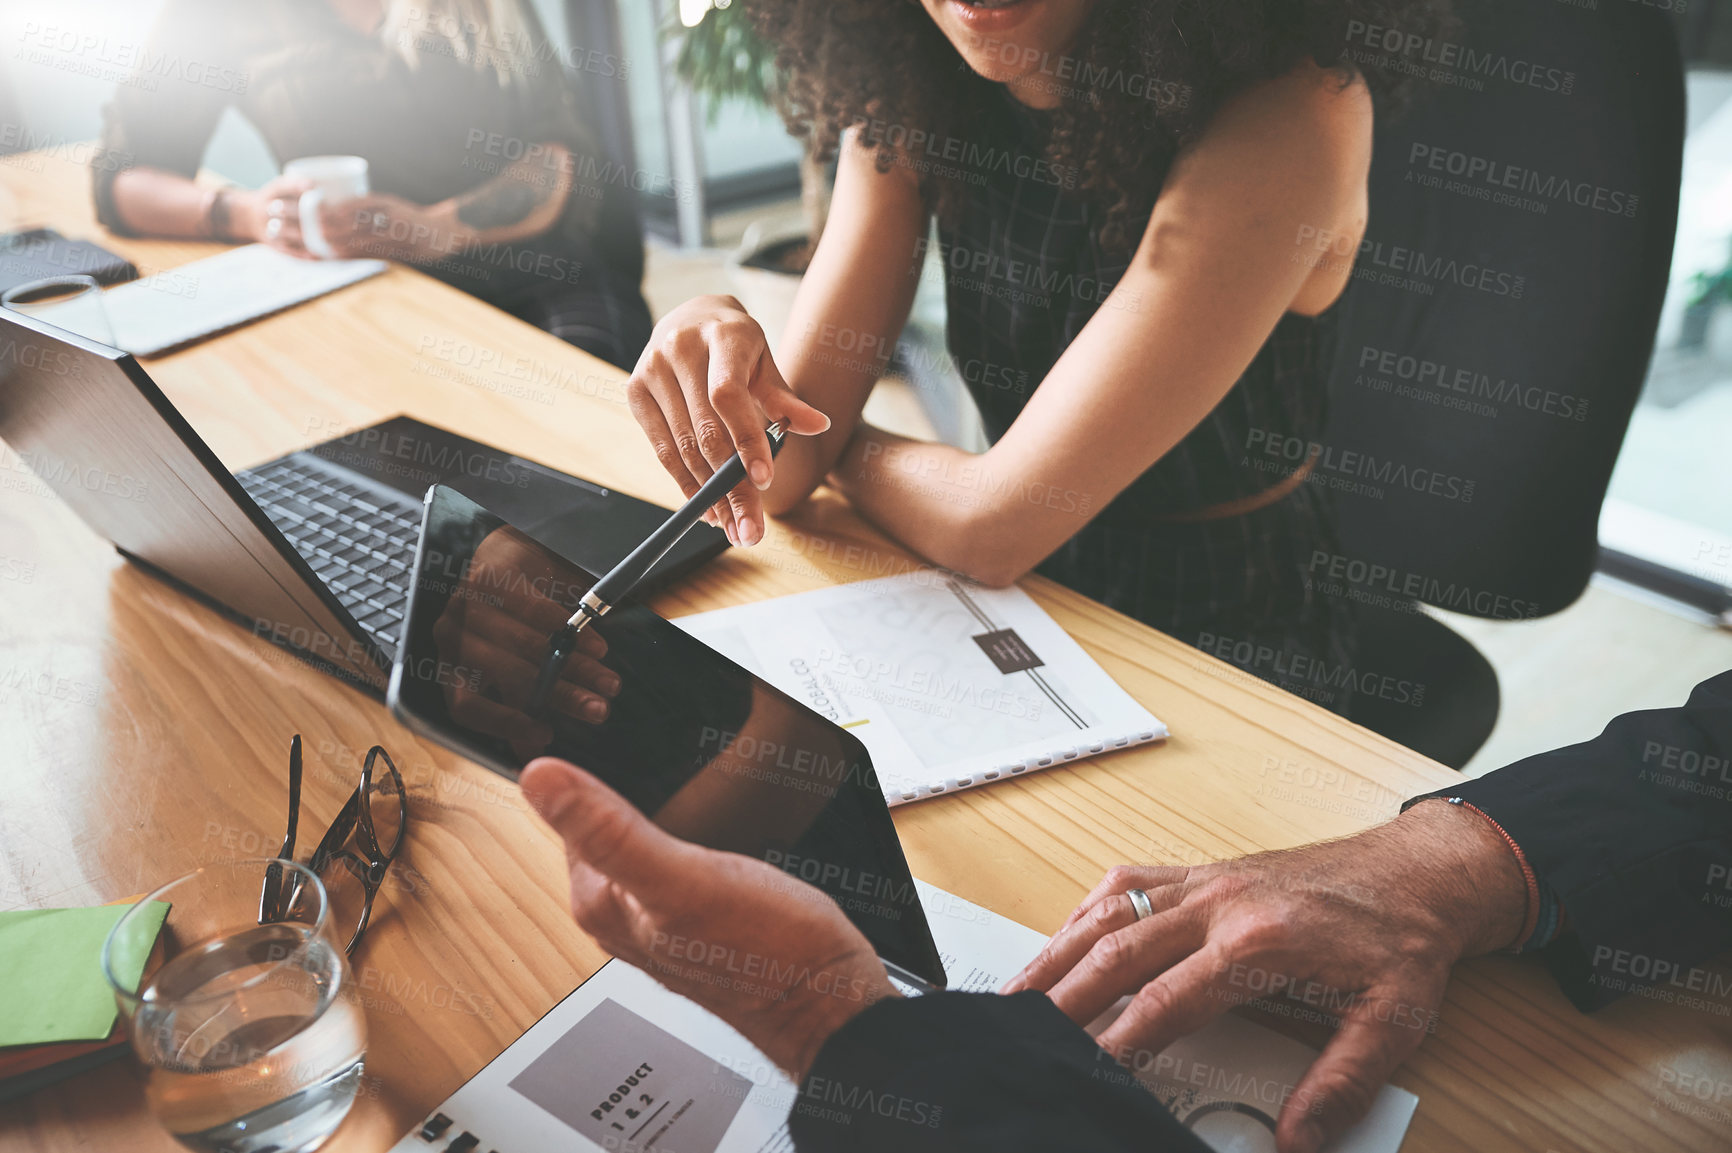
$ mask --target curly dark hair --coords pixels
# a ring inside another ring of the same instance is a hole
[[[1400,59],[1354,60],[1349,51],[1349,27],[1377,26],[1424,38],[1449,31],[1448,0],[1099,0],[1064,59],[1040,62],[1062,96],[1047,138],[1045,159],[1105,211],[1109,238],[1120,225],[1151,205],[1158,190],[1152,177],[1178,149],[1197,138],[1223,100],[1252,82],[1281,75],[1307,59],[1339,72],[1344,85],[1361,76],[1384,108],[1400,102]],[[997,85],[971,70],[917,0],[746,0],[759,32],[776,47],[780,111],[790,130],[821,160],[833,158],[844,132],[859,125],[867,142],[876,145],[878,169],[888,171],[911,130],[924,131],[926,140],[970,140],[1005,106]],[[922,189],[943,216],[955,208],[960,189],[954,176],[922,176]]]

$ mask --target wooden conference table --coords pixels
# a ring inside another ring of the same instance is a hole
[[[399,727],[381,705],[323,676],[122,562],[0,446],[0,909],[84,905],[122,899],[215,858],[272,853],[283,834],[287,741],[303,733],[309,755],[303,828],[323,829],[354,783],[361,752],[376,741],[390,748],[412,790],[411,833],[354,967],[371,1029],[367,1082],[357,1109],[328,1148],[342,1152],[385,1148],[606,960],[569,918],[562,850],[510,784]],[[916,875],[1047,933],[1109,867],[1122,862],[1185,864],[1343,835],[1392,815],[1403,798],[1455,780],[1453,772],[1045,580],[1022,585],[1175,735],[1169,742],[898,809],[895,821]],[[678,499],[623,405],[622,373],[414,271],[402,270],[147,365],[152,374],[229,468],[243,467],[403,412],[667,505]],[[1437,1030],[1394,1079],[1421,1099],[1404,1150],[1712,1150],[1732,1145],[1732,1019],[1651,1001],[1630,1000],[1592,1018],[1574,1012],[1535,960],[1495,957],[1459,968]],[[665,616],[716,608],[897,570],[905,558],[831,496],[772,526],[766,545],[724,556],[654,603]],[[135,1069],[122,1061],[0,1108],[0,1149],[168,1150],[178,1147],[148,1118]],[[214,246],[124,240],[101,233],[89,212],[88,173],[75,150],[0,160],[0,228],[45,224],[106,244],[151,271],[214,253]],[[1320,1044],[1319,1033],[1272,1017],[1268,1023]]]

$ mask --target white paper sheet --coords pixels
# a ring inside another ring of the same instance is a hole
[[[389,265],[379,260],[304,261],[256,243],[105,291],[102,297],[118,348],[142,356],[152,356],[281,311],[386,271]],[[53,324],[53,310],[44,310],[42,318]]]

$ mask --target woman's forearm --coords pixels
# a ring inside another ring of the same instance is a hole
[[[465,194],[428,204],[385,193],[375,193],[323,207],[321,217],[325,239],[338,256],[394,259],[410,263],[433,263],[482,247],[514,244],[545,235],[561,221],[571,194],[570,153],[560,145],[546,144],[535,147],[533,158],[525,158]]]
[[[263,239],[268,213],[268,203],[275,195],[269,190],[252,190],[229,187],[214,189],[201,187],[193,181],[171,172],[139,166],[117,174],[112,189],[113,204],[124,226],[140,236],[247,242]]]
[[[839,327],[821,318],[821,306],[802,307],[798,301],[790,322],[791,333],[784,335],[778,362],[788,365],[789,382],[801,398],[824,412],[833,422],[830,430],[818,436],[790,438],[777,460],[774,484],[764,495],[765,508],[773,514],[784,514],[805,501],[841,462],[857,429],[861,407],[888,359],[828,356],[822,347],[823,331]],[[893,348],[894,336],[875,335],[866,339],[882,341]],[[849,327],[851,334],[861,329]]]
[[[861,424],[827,479],[863,517],[929,562],[998,588],[1013,583],[1042,558],[1031,552],[1009,497],[1029,491],[1017,477],[996,475],[991,453],[975,455],[947,445],[913,440]],[[1087,522],[1086,509],[1078,509],[1073,532]]]
[[[116,211],[127,228],[140,235],[179,238],[211,238],[210,225],[211,202],[215,193],[181,176],[157,169],[139,167],[120,172],[114,179],[112,195]]]
[[[509,243],[539,236],[553,227],[563,215],[572,191],[573,167],[570,152],[558,144],[543,144],[534,159],[525,158],[500,172],[494,179],[462,195],[431,207],[429,211],[461,240],[457,247]]]
[[[782,514],[804,501],[836,465],[850,441],[872,387],[886,367],[909,314],[922,265],[927,214],[917,185],[903,172],[877,173],[873,155],[851,140],[842,148],[828,224],[801,285],[774,358],[795,393],[832,419],[831,429],[820,436],[792,440],[778,458],[774,485],[764,496],[766,510]]]

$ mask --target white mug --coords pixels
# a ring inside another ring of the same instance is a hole
[[[295,160],[284,166],[284,176],[303,178],[314,186],[299,200],[299,213],[304,247],[313,255],[325,259],[334,259],[336,255],[324,234],[320,220],[320,206],[325,203],[338,204],[368,195],[370,191],[369,166],[367,159],[357,156],[320,156]]]

